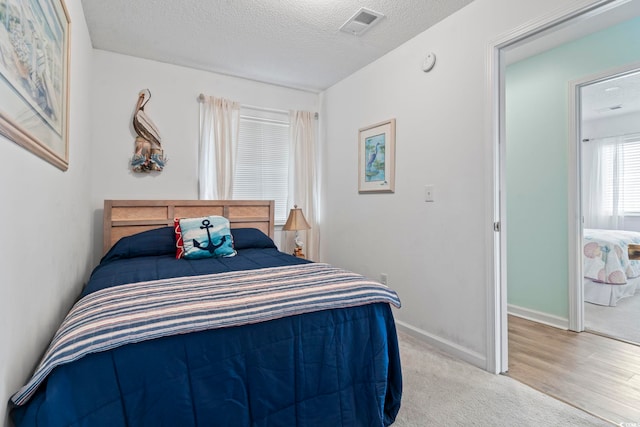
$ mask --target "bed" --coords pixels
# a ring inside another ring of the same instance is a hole
[[[616,306],[620,299],[635,295],[640,288],[640,260],[630,258],[630,245],[640,244],[640,232],[620,230],[584,229],[583,252],[584,293],[586,302],[608,306]]]
[[[326,264],[314,263],[280,252],[273,243],[273,202],[253,201],[106,201],[104,207],[104,256],[59,329],[30,380],[12,396],[10,415],[16,426],[325,426],[385,426],[393,424],[401,403],[402,380],[397,338],[391,306],[400,307],[400,301],[393,290],[353,273]],[[176,259],[175,218],[208,217],[212,215],[228,218],[234,255],[200,259]]]

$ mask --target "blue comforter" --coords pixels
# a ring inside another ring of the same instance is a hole
[[[402,385],[396,331],[389,304],[377,303],[348,308],[325,310],[241,326],[159,338],[88,355],[76,361],[55,368],[33,397],[24,405],[13,408],[11,414],[16,425],[68,426],[73,425],[100,426],[210,426],[384,426],[393,422],[399,408]],[[304,263],[304,261],[279,252],[266,236],[250,231],[234,231],[234,240],[238,253],[237,257],[189,261],[173,259],[166,230],[143,234],[129,241],[119,242],[97,267],[82,295],[106,288],[139,281]]]

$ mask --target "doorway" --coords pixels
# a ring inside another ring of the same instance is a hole
[[[572,153],[567,153],[568,113],[566,108],[567,82],[577,76],[592,73],[602,65],[593,60],[593,50],[587,63],[594,67],[566,77],[559,90],[563,99],[559,103],[562,107],[548,119],[535,113],[519,115],[529,121],[524,135],[539,134],[520,156],[534,165],[533,169],[520,168],[520,172],[525,172],[524,183],[543,182],[542,197],[536,198],[527,193],[521,198],[525,206],[522,212],[536,212],[531,221],[507,210],[507,202],[518,199],[518,194],[508,188],[506,176],[508,172],[507,151],[514,146],[509,132],[513,129],[507,122],[508,91],[513,87],[508,80],[508,66],[535,57],[550,49],[558,54],[557,46],[627,20],[631,16],[640,16],[639,2],[610,1],[576,10],[569,10],[523,28],[515,35],[511,34],[493,44],[489,54],[490,100],[494,113],[491,131],[494,155],[494,231],[502,231],[494,235],[494,272],[495,286],[489,296],[489,350],[488,371],[503,372],[508,371],[507,336],[507,306],[525,308],[525,314],[532,316],[546,315],[545,322],[568,329],[575,329],[574,321],[582,311],[582,305],[569,301],[569,293],[579,288],[581,249],[578,242],[581,235],[578,183],[578,165],[567,167]],[[551,262],[550,267],[539,264],[542,280],[535,280],[537,275],[531,275],[531,282],[524,286],[534,301],[533,307],[524,307],[516,291],[512,292],[509,267],[531,265],[531,259],[543,262]],[[519,236],[514,227],[522,218],[530,230],[524,244],[518,244],[512,238]],[[547,151],[541,150],[540,145],[551,142],[557,133],[549,131],[553,125],[565,126],[560,132],[560,144],[546,146]],[[537,78],[556,78],[559,74],[556,60],[548,73],[538,72]],[[522,263],[517,262],[517,256],[506,256],[508,247],[522,249]],[[558,297],[549,301],[544,294],[550,290],[558,292]],[[544,88],[534,88],[533,92],[548,95]],[[559,54],[558,59],[575,57]],[[552,176],[557,165],[558,177]],[[513,158],[513,150],[508,156],[511,162]],[[545,242],[544,235],[553,237]],[[581,65],[575,59],[571,65]],[[536,304],[551,304],[547,308]],[[556,276],[550,280],[550,271]]]
[[[640,244],[640,64],[633,65],[609,71],[572,83],[572,88],[578,97],[579,133],[583,223],[584,329],[597,334],[640,345],[640,258],[628,246]]]
[[[544,37],[539,34],[560,25],[560,33],[574,25],[596,22],[610,12],[618,12],[623,8],[638,5],[628,2],[612,2],[591,10],[565,14],[554,24],[533,26],[516,41],[512,38],[496,46],[494,61],[498,75],[495,92],[500,94],[496,99],[497,124],[494,133],[497,171],[495,193],[499,208],[496,215],[500,225],[497,271],[496,301],[500,303],[499,316],[492,319],[501,343],[496,348],[497,371],[509,371],[508,346],[532,345],[522,353],[527,362],[538,363],[540,371],[527,370],[524,374],[530,380],[548,378],[538,389],[597,415],[618,422],[636,420],[639,396],[625,374],[638,371],[636,358],[626,366],[621,366],[619,354],[630,354],[639,348],[620,348],[613,344],[629,345],[592,334],[573,333],[584,329],[584,315],[582,277],[582,247],[581,168],[579,161],[579,117],[571,116],[567,101],[576,103],[569,90],[569,83],[582,76],[591,75],[640,60],[640,51],[633,56],[593,55],[603,48],[592,49],[582,44],[595,39],[600,32],[626,24],[631,27],[640,25],[638,18],[630,22],[629,17],[640,16],[640,11],[627,12],[625,18],[582,36],[536,50],[526,45]],[[620,396],[628,407],[601,406],[604,397],[597,392],[612,389],[624,391]],[[617,385],[604,385],[601,376],[624,371]],[[523,340],[509,340],[509,333],[529,334],[538,330],[538,337],[526,335]],[[526,364],[516,357],[516,347],[512,347],[516,364],[511,375]],[[613,353],[594,356],[594,348],[607,349]],[[518,310],[516,321],[507,319],[507,311]],[[557,381],[557,391],[550,390],[552,379]],[[560,342],[566,343],[568,352],[562,354]],[[523,324],[522,316],[536,321]],[[587,357],[582,364],[578,358],[581,354]],[[555,341],[556,334],[560,335],[565,341]],[[518,59],[509,63],[512,52]],[[553,58],[545,63],[547,51]],[[626,46],[622,37],[617,47]],[[519,379],[525,383],[535,387],[530,381]],[[525,141],[520,147],[516,146],[517,141]],[[511,162],[522,158],[522,164]],[[516,180],[509,174],[515,170]]]

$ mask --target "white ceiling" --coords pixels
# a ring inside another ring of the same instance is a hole
[[[640,71],[639,71],[585,86],[581,90],[582,114],[583,120],[591,120],[632,113],[640,111]]]
[[[471,2],[471,0],[182,0],[82,0],[84,10],[93,46],[98,49],[290,87],[314,91],[323,90],[402,44]],[[379,23],[359,37],[338,30],[361,6],[386,15]]]

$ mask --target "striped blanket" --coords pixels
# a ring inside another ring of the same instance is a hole
[[[379,302],[389,303],[399,308],[401,304],[396,293],[382,284],[368,280],[363,276],[322,263],[312,263],[300,265],[259,269],[207,275],[166,279],[123,285],[97,291],[84,297],[74,305],[57,332],[30,381],[11,398],[16,406],[26,403],[49,373],[57,366],[74,361],[88,354],[107,350],[127,344],[172,335],[260,322],[298,314],[328,309],[349,307]]]

